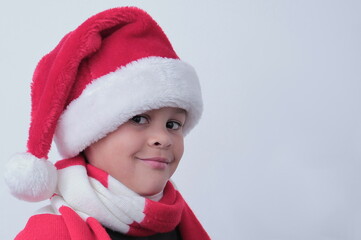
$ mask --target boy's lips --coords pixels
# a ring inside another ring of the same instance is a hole
[[[161,157],[153,157],[149,158],[137,158],[149,166],[155,169],[165,169],[167,166],[171,161],[169,159]]]
[[[153,157],[149,158],[140,158],[140,160],[147,161],[153,161],[166,163],[170,163],[171,161],[166,158],[160,157]]]

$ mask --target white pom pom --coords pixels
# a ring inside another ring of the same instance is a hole
[[[29,153],[21,153],[13,156],[7,164],[4,176],[7,184],[12,194],[19,199],[31,202],[35,202],[45,200],[50,198],[54,194],[57,184],[57,171],[54,165],[50,162],[44,159],[40,159],[36,157]]]

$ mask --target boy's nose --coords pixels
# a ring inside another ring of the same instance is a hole
[[[172,142],[168,132],[163,130],[163,131],[158,130],[158,131],[153,132],[153,133],[149,138],[148,143],[151,147],[162,148],[169,148],[172,144]]]

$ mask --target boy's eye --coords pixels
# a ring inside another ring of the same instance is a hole
[[[138,115],[133,117],[132,116],[131,121],[132,121],[138,124],[144,124],[149,123],[148,119],[144,116]]]
[[[183,126],[178,122],[174,121],[170,121],[166,123],[166,127],[173,130],[177,130],[181,128]]]

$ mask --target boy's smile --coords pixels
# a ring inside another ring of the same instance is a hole
[[[166,183],[175,171],[182,156],[184,148],[182,127],[186,120],[186,112],[182,109],[170,107],[166,107],[160,109],[154,110],[135,116],[127,122],[123,124],[116,130],[87,148],[84,152],[89,163],[105,171],[134,191],[143,196],[148,196],[156,194],[162,191]]]
[[[155,168],[156,169],[165,169],[171,161],[165,158],[159,157],[155,157],[151,158],[137,158],[142,161],[146,164],[147,164],[151,167]]]

